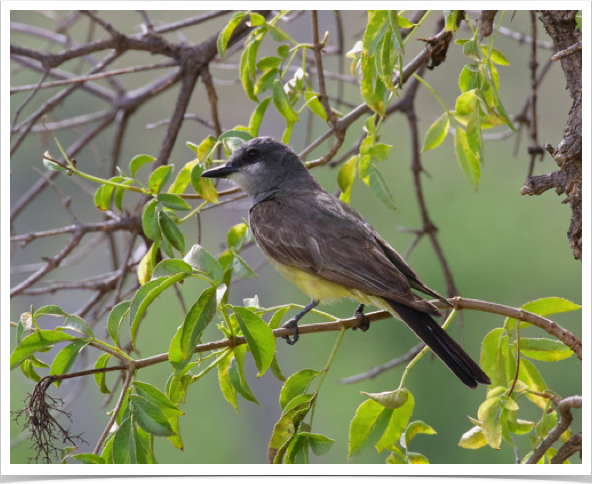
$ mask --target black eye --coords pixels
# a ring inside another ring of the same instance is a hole
[[[254,149],[249,149],[247,153],[248,157],[252,159],[256,157],[258,155],[258,151]]]

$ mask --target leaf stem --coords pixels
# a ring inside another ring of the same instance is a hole
[[[346,329],[347,329],[345,325],[342,325],[341,329],[337,337],[335,344],[325,367],[322,371],[322,374],[316,389],[317,396],[314,400],[311,411],[310,423],[309,424],[312,430],[314,414],[316,406],[318,399],[318,394],[322,385],[331,366],[336,356],[339,347],[342,341]]]

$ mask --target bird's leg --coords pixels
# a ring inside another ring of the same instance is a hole
[[[360,304],[354,313],[354,315],[360,322],[358,326],[351,329],[355,330],[359,328],[364,332],[368,330],[370,326],[370,322],[368,317],[364,314],[364,304]]]
[[[299,338],[298,329],[298,322],[302,317],[319,304],[320,301],[312,299],[308,305],[293,318],[288,321],[281,326],[284,328],[293,328],[293,338],[290,338],[290,336],[284,336],[284,338],[288,344],[292,345],[296,343]]]

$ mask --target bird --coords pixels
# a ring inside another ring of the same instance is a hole
[[[369,304],[389,312],[394,317],[403,321],[464,384],[474,389],[479,383],[491,385],[490,379],[479,366],[463,349],[433,318],[443,315],[436,306],[413,291],[418,291],[437,299],[448,306],[453,306],[445,298],[425,285],[398,252],[390,246],[356,210],[323,189],[314,178],[296,152],[289,146],[271,137],[258,137],[246,141],[234,149],[225,164],[204,171],[200,176],[208,178],[227,178],[240,187],[252,199],[249,211],[249,227],[260,249],[278,271],[311,298],[311,303],[282,327],[292,328],[292,337],[285,337],[288,343],[293,344],[298,340],[298,321],[321,302],[330,303],[345,297],[358,301],[359,305],[354,314],[360,322],[358,326],[365,331],[369,326],[368,318],[363,313],[365,305]]]

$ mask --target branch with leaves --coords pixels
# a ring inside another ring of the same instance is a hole
[[[11,297],[32,296],[69,289],[84,289],[94,293],[78,312],[67,312],[56,304],[23,313],[15,326],[16,342],[10,364],[36,383],[25,409],[17,412],[31,431],[37,458],[47,462],[72,458],[85,463],[155,463],[154,437],[166,437],[178,450],[183,448],[181,415],[188,388],[216,369],[223,398],[237,411],[241,399],[258,403],[245,375],[246,353],[250,353],[260,377],[269,370],[283,383],[279,398],[282,413],[271,434],[267,456],[272,463],[309,463],[311,454],[324,455],[335,440],[313,431],[315,408],[325,400],[321,387],[337,355],[346,329],[358,327],[358,318],[344,319],[316,310],[327,322],[301,326],[299,334],[338,331],[336,342],[322,370],[303,369],[285,378],[277,362],[275,340],[292,331],[279,326],[289,311],[301,307],[294,304],[263,308],[256,297],[239,305],[227,303],[237,281],[257,277],[242,252],[254,243],[247,222],[229,228],[221,252],[215,256],[198,243],[188,250],[183,228],[195,219],[201,238],[201,214],[246,197],[237,187],[224,189],[201,175],[244,142],[260,135],[262,123],[272,109],[286,122],[281,140],[288,144],[307,116],[305,158],[334,136],[334,144],[319,157],[305,163],[308,168],[337,167],[338,198],[349,204],[357,178],[389,209],[396,210],[395,200],[381,166],[392,156],[384,121],[400,113],[407,118],[411,135],[413,181],[422,223],[407,253],[428,235],[443,272],[450,302],[456,307],[445,323],[446,327],[462,309],[490,312],[506,317],[501,326],[489,332],[482,344],[480,365],[493,380],[485,399],[459,445],[466,448],[513,446],[515,437],[535,433],[533,453],[522,461],[568,459],[581,445],[571,433],[566,402],[582,402],[578,396],[560,399],[548,388],[534,362],[582,358],[582,343],[575,335],[546,316],[580,309],[579,305],[558,297],[538,299],[518,308],[460,297],[422,187],[422,153],[439,147],[453,131],[455,156],[470,185],[477,191],[484,159],[484,130],[501,125],[513,133],[524,124],[530,125],[532,144],[537,146],[537,88],[546,70],[530,67],[532,93],[520,115],[512,117],[501,102],[498,67],[510,64],[495,44],[505,14],[485,11],[475,18],[465,11],[444,11],[432,36],[416,37],[433,12],[369,11],[362,38],[345,54],[341,13],[337,12],[337,45],[331,32],[321,37],[319,12],[294,12],[236,11],[217,34],[196,44],[171,41],[163,35],[225,15],[223,10],[160,26],[141,10],[142,34],[125,34],[116,29],[98,12],[78,11],[54,32],[15,23],[12,28],[66,50],[10,46],[15,65],[41,73],[38,83],[13,87],[10,94],[26,96],[16,110],[12,123],[13,157],[32,135],[51,133],[61,157],[47,149],[42,160],[47,171],[12,207],[11,222],[33,207],[40,193],[61,174],[94,193],[94,205],[105,216],[102,222],[82,223],[74,217],[69,200],[56,193],[73,220],[72,225],[10,236],[22,248],[41,240],[70,233],[67,243],[11,289]],[[408,448],[415,435],[436,433],[433,427],[419,420],[412,421],[415,399],[404,383],[427,350],[420,344],[399,359],[348,381],[374,376],[385,369],[407,364],[397,390],[368,394],[351,420],[348,460],[370,449],[389,452],[386,463],[429,463],[427,457]],[[54,443],[57,436],[75,446],[77,438],[59,422],[60,402],[47,392],[65,380],[92,376],[103,394],[118,395],[107,423],[90,454],[68,447],[61,454]],[[120,160],[130,118],[156,95],[177,86],[176,100],[165,120],[146,127],[167,126],[157,156],[138,154],[125,167]],[[164,353],[137,358],[152,303],[173,288],[185,315]],[[110,271],[89,279],[37,285],[68,261],[85,258],[83,239],[87,233],[102,233],[110,251]],[[255,106],[249,118],[226,130],[225,102],[213,70],[235,54],[241,59],[224,66],[235,70],[245,95]],[[452,110],[428,80],[432,69],[441,69],[450,48],[460,49],[466,60],[458,81],[460,93]],[[213,133],[196,143],[187,142],[189,160],[177,171],[168,163],[185,120],[197,121]],[[78,89],[110,106],[68,119],[44,119],[53,108],[67,102]],[[115,126],[111,150],[98,175],[80,151],[110,126]],[[416,103],[421,92],[434,97],[445,110],[420,140]],[[141,51],[165,58],[162,62],[105,70],[125,52]],[[140,379],[143,369],[169,361],[173,370],[162,390]],[[133,90],[125,90],[118,76],[170,68],[166,74]],[[204,84],[211,120],[187,112],[198,81]],[[283,26],[305,20],[312,25],[312,39],[292,38]],[[80,45],[62,33],[83,20],[89,24],[89,39]],[[537,405],[544,413],[538,423],[518,419],[522,403]],[[63,148],[54,132],[89,126],[69,147]],[[19,123],[18,118],[46,89],[63,87]],[[199,297],[186,308],[178,286],[190,283],[200,285]],[[72,370],[90,346],[101,353],[93,368]],[[342,86],[335,97],[330,82],[358,84],[360,99],[344,98]],[[345,56],[351,59],[350,76],[324,68],[336,56],[341,67]],[[202,343],[203,330],[217,320],[222,339]],[[75,58],[90,65],[85,74],[57,69]],[[576,44],[561,49],[562,64],[582,54]],[[407,60],[406,47],[412,39],[426,43],[414,58]],[[328,124],[326,132],[310,143],[313,120]],[[41,330],[38,318],[61,318],[63,325]],[[44,351],[65,344],[49,364],[41,360]],[[541,44],[534,29],[529,40],[534,61]],[[551,338],[526,337],[530,325],[545,331]],[[461,24],[470,27],[471,38],[453,40]],[[349,133],[356,133],[352,147],[337,158]],[[370,322],[391,318],[389,312],[368,313]],[[121,377],[110,388],[105,376],[117,372]],[[549,407],[551,401],[558,407],[559,423]],[[108,339],[97,338],[97,329],[105,329]],[[48,376],[38,375],[38,368],[48,368]],[[355,122],[364,119],[363,128],[356,131]],[[551,446],[562,439],[559,451]],[[103,60],[94,57],[106,50]]]

